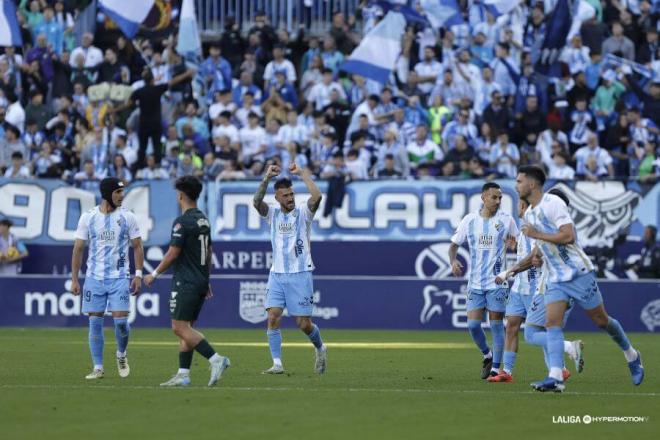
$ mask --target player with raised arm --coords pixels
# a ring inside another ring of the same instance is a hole
[[[119,376],[125,378],[131,373],[126,354],[130,330],[128,319],[130,306],[129,295],[136,295],[140,292],[144,254],[140,231],[135,214],[121,207],[124,197],[124,185],[118,178],[110,177],[100,181],[101,204],[82,214],[78,223],[72,255],[72,269],[71,292],[75,295],[80,295],[79,272],[81,268],[85,241],[89,244],[87,267],[83,289],[82,313],[89,315],[89,345],[93,363],[93,371],[84,378],[91,380],[104,378],[103,357],[104,343],[103,324],[106,307],[113,317],[117,347],[116,357]],[[130,270],[128,254],[129,245],[133,247],[136,270],[129,287]]]
[[[157,277],[173,265],[170,306],[173,333],[179,338],[179,371],[170,379],[160,386],[186,386],[190,384],[190,370],[194,350],[209,360],[211,372],[208,386],[214,386],[231,363],[229,358],[219,355],[202,334],[193,328],[205,301],[213,296],[209,281],[210,267],[212,256],[212,246],[210,238],[210,225],[206,216],[197,206],[197,201],[202,190],[202,184],[196,177],[187,175],[178,178],[175,183],[178,204],[182,213],[173,223],[169,249],[156,269],[145,277],[145,285],[150,286]]]
[[[281,352],[282,339],[280,329],[281,319],[285,306],[291,316],[295,317],[297,325],[309,338],[316,350],[315,373],[321,374],[325,373],[327,361],[327,350],[322,340],[319,329],[311,320],[313,308],[313,289],[312,272],[314,268],[311,256],[310,240],[313,217],[318,209],[322,196],[307,169],[301,169],[293,162],[289,168],[291,174],[300,176],[311,196],[303,206],[296,206],[292,182],[285,178],[277,180],[274,185],[276,200],[279,204],[270,206],[263,201],[270,180],[280,173],[280,167],[273,165],[269,167],[254,197],[253,202],[255,208],[263,218],[267,219],[270,229],[273,260],[269,276],[265,306],[268,312],[268,322],[267,333],[273,364],[264,374],[284,374]]]
[[[543,348],[544,358],[549,369],[547,352],[545,345],[545,311],[542,294],[545,281],[542,265],[538,263],[538,267],[533,264],[528,270],[516,273],[511,269],[503,272],[496,277],[496,283],[501,284],[506,279],[515,278],[510,292],[505,314],[507,322],[503,360],[503,368],[497,376],[488,377],[488,382],[502,382],[507,383],[513,381],[512,373],[516,362],[518,347],[518,336],[521,325],[525,321],[525,341],[533,345],[538,345]],[[581,372],[583,367],[582,352],[582,341],[564,341],[564,350],[575,363],[577,371]],[[532,252],[534,241],[521,232],[517,236],[517,263]],[[518,205],[518,216],[522,219],[529,205],[526,200],[520,199]],[[571,376],[568,369],[562,368],[564,382]],[[572,303],[565,317],[566,320],[572,307]],[[562,194],[568,204],[568,199]]]
[[[547,272],[547,284],[544,296],[546,318],[547,346],[550,366],[548,378],[530,384],[535,390],[561,392],[565,389],[562,372],[564,345],[563,331],[561,326],[571,298],[578,303],[598,327],[606,331],[623,351],[631,374],[633,385],[640,385],[644,378],[644,370],[639,352],[633,348],[627,336],[618,321],[608,315],[604,307],[601,293],[598,287],[593,264],[577,242],[575,226],[566,205],[557,195],[543,193],[545,174],[542,169],[536,166],[524,166],[519,169],[516,181],[516,188],[520,197],[525,199],[531,204],[525,213],[525,224],[520,228],[526,236],[535,240],[535,247],[531,254],[516,265],[515,272],[528,268],[537,252],[542,254],[544,268]]]
[[[510,215],[501,211],[502,192],[498,183],[488,182],[483,185],[481,197],[483,205],[479,211],[467,214],[460,223],[455,233],[451,238],[451,244],[448,252],[453,274],[458,277],[462,275],[462,266],[457,259],[458,248],[467,240],[470,254],[470,264],[468,276],[468,329],[475,343],[483,355],[481,375],[482,380],[497,375],[501,364],[504,345],[504,327],[503,320],[508,294],[508,284],[497,285],[494,277],[506,268],[506,252],[507,244],[513,248],[518,231],[515,221]],[[484,309],[488,310],[493,341],[491,350],[487,343],[486,336],[481,326],[484,316]]]

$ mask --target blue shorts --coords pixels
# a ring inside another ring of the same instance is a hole
[[[107,305],[107,311],[129,311],[130,285],[128,278],[99,280],[91,278],[86,278],[83,287],[82,313],[105,313]]]
[[[271,272],[269,276],[267,288],[265,309],[268,309],[272,307],[287,308],[289,314],[293,316],[311,316],[313,309],[313,284],[311,271],[304,271],[296,273],[277,273]]]
[[[524,318],[527,316],[527,313],[530,306],[533,295],[528,294],[524,295],[517,292],[511,291],[506,306],[506,316],[518,316]]]
[[[547,283],[547,288],[545,294],[545,304],[549,304],[554,302],[563,301],[568,302],[571,298],[585,310],[590,310],[598,306],[603,303],[602,296],[596,281],[595,273],[593,272],[582,275],[570,281],[553,283]]]
[[[500,289],[484,290],[471,289],[468,291],[467,308],[468,312],[478,309],[486,309],[495,312],[505,312],[508,295],[508,288],[498,288]]]
[[[540,327],[545,327],[546,320],[545,307],[546,302],[545,295],[541,294],[535,294],[532,299],[528,309],[528,314],[526,318],[526,325],[532,325]],[[574,302],[571,298],[568,302],[568,307],[564,315],[562,323],[562,328],[565,327],[568,318],[574,306]]]

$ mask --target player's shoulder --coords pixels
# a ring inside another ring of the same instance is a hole
[[[463,223],[467,223],[475,219],[479,214],[476,212],[469,212],[463,217],[462,221]]]
[[[137,219],[137,218],[133,211],[130,210],[122,206],[119,210],[119,214],[128,220],[132,221]]]
[[[541,203],[543,207],[556,209],[559,208],[566,208],[566,204],[561,198],[553,194],[546,193],[543,197]]]
[[[98,206],[94,206],[96,207],[91,208],[81,214],[80,220],[83,221],[87,221],[94,215],[99,212],[98,210]]]

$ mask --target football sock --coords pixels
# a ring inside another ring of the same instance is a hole
[[[267,332],[268,340],[271,354],[274,364],[281,365],[281,347],[282,341],[281,332],[279,328],[274,329],[268,329]]]
[[[320,331],[317,325],[313,324],[312,327],[312,332],[308,334],[308,336],[311,342],[312,342],[316,349],[321,349],[323,345],[323,342],[321,338]]]
[[[179,371],[180,373],[182,368],[183,369],[187,370],[186,373],[189,371],[192,363],[192,359],[193,357],[194,351],[190,351],[188,352],[179,352]]]
[[[89,345],[92,358],[95,369],[103,369],[103,361],[104,339],[103,326],[104,318],[97,316],[89,316]]]
[[[511,374],[515,365],[516,357],[517,357],[517,353],[512,351],[504,351],[503,356],[504,367],[504,371],[509,374]]]
[[[549,327],[547,330],[547,346],[550,364],[550,377],[551,377],[557,380],[563,381],[562,372],[563,364],[564,346],[563,341],[564,343],[563,331],[561,327]]]
[[[216,352],[208,342],[205,338],[193,349],[196,351],[206,358],[206,359],[210,360]]]
[[[490,320],[491,331],[493,340],[492,346],[493,356],[493,369],[498,369],[501,365],[504,346],[505,332],[503,322],[502,320]]]
[[[481,352],[486,355],[490,352],[490,348],[489,348],[486,340],[486,336],[481,326],[481,320],[476,320],[468,319],[468,328],[472,338],[475,343]]]
[[[624,352],[625,357],[628,362],[634,361],[637,357],[637,353],[632,347],[628,339],[626,334],[620,324],[615,318],[609,317],[609,320],[605,330]]]
[[[115,333],[117,344],[117,351],[122,353],[125,356],[126,349],[128,344],[129,338],[130,329],[127,317],[114,317],[114,323]]]

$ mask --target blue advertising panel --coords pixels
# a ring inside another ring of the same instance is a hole
[[[466,295],[466,282],[458,280],[422,280],[406,277],[339,277],[317,276],[314,281],[314,318],[323,328],[366,329],[413,329],[446,330],[467,328]],[[26,277],[17,278],[0,278],[0,325],[25,327],[44,326],[87,326],[86,318],[80,315],[81,298],[70,294],[66,277]],[[263,307],[266,293],[266,277],[236,276],[211,279],[215,296],[206,303],[199,319],[199,327],[261,328],[265,326],[266,313]],[[603,281],[600,285],[608,311],[619,320],[627,331],[660,332],[660,282]],[[153,287],[132,298],[130,320],[136,327],[169,327],[169,279],[157,279]],[[571,315],[566,329],[574,331],[594,331],[598,330],[579,308]],[[286,320],[288,325],[294,325],[293,320]]]

